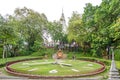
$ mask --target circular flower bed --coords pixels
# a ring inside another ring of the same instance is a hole
[[[84,76],[88,76],[97,74],[103,72],[105,69],[105,65],[103,63],[99,62],[86,61],[80,60],[61,60],[57,61],[57,62],[51,59],[34,59],[30,60],[22,60],[11,62],[6,65],[6,68],[5,68],[8,73],[19,76],[31,78],[71,78]]]

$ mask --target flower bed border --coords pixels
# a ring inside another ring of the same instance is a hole
[[[31,79],[36,79],[41,78],[50,79],[63,78],[75,78],[87,76],[95,75],[100,73],[104,71],[105,69],[105,64],[101,62],[97,61],[88,60],[84,60],[84,61],[88,61],[97,63],[101,65],[102,65],[102,67],[92,72],[90,72],[86,74],[70,75],[64,76],[50,76],[36,75],[30,74],[26,74],[16,71],[8,66],[12,65],[11,64],[24,61],[32,60],[41,59],[39,58],[34,58],[32,59],[27,59],[14,61],[7,63],[5,67],[6,72],[7,72],[15,76],[26,77],[30,78]]]

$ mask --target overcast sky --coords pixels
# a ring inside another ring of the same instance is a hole
[[[68,17],[70,17],[73,11],[77,11],[81,14],[83,13],[84,9],[86,3],[92,3],[94,5],[98,5],[100,4],[102,0],[0,0],[0,15],[1,13],[3,17],[4,16],[7,14],[13,14],[13,13],[16,7],[17,8],[23,8],[24,6],[28,8],[30,8],[40,13],[44,13],[47,17],[49,21],[58,20],[59,20],[60,16],[61,18],[62,9],[63,7],[64,14],[66,19],[68,20]]]

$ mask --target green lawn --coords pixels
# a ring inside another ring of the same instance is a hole
[[[82,74],[86,74],[86,73],[94,71],[102,67],[102,65],[92,62],[87,61],[75,60],[76,61],[72,60],[62,60],[62,62],[60,63],[67,64],[71,64],[71,66],[67,66],[56,64],[51,64],[55,62],[56,61],[54,61],[50,59],[51,60],[35,60],[29,61],[19,62],[12,65],[10,67],[15,70],[23,73],[34,74],[43,75],[47,75],[51,76],[56,75],[54,76],[58,75],[60,76],[64,75],[62,76],[69,75],[73,75]],[[56,73],[51,73],[49,72],[53,70],[55,70],[58,72]]]
[[[119,70],[120,70],[120,61],[116,61],[116,65]]]
[[[0,67],[5,66],[6,63],[9,62],[19,60],[26,59],[37,58],[33,56],[18,56],[20,57],[16,57],[6,58],[2,59],[1,57],[0,62]]]
[[[81,56],[83,57],[78,57],[78,59],[83,59],[81,60],[87,59],[92,60],[96,60],[104,62],[106,65],[106,70],[104,72],[94,76],[102,76],[106,79],[107,79],[108,75],[111,62],[110,60],[103,59],[99,58],[89,57],[85,57]],[[19,60],[26,59],[35,58],[36,56],[33,57],[34,56],[21,56],[19,57],[15,57],[4,59],[0,59],[0,65],[2,65],[2,66],[0,67],[5,66],[6,61],[7,62]],[[119,70],[120,70],[120,61],[116,61],[116,65]],[[3,71],[5,70],[1,68],[4,73],[7,74]],[[37,57],[41,57],[39,56],[37,56]],[[3,65],[3,64],[4,64],[5,65]]]

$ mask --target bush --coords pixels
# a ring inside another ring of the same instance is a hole
[[[116,65],[119,70],[120,70],[120,61],[116,61]]]
[[[33,51],[21,50],[19,53],[20,56],[27,56],[31,54],[32,52]]]
[[[120,62],[120,49],[116,49],[114,50],[115,56],[115,60],[119,60]]]
[[[107,65],[110,66],[111,62],[110,60],[100,59],[100,58],[88,57],[81,57],[77,59],[83,60],[87,60],[98,61],[102,62]]]
[[[43,56],[48,55],[48,57],[52,57],[53,54],[57,52],[58,51],[53,50],[55,49],[48,48],[44,48],[40,50],[31,54],[33,56]]]
[[[82,57],[86,57],[84,56],[89,57],[91,56],[91,54],[87,54],[86,52],[86,54],[79,52],[65,52],[63,53],[67,54],[67,58],[72,58],[72,56],[76,56],[76,58]]]

